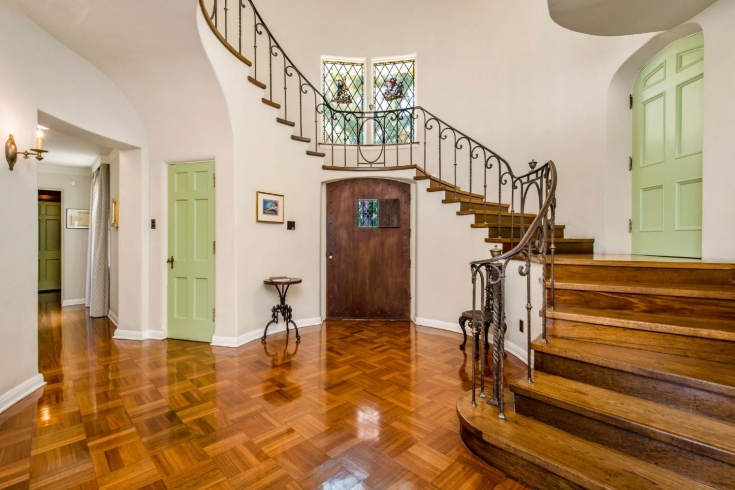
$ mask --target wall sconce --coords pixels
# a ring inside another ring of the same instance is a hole
[[[12,171],[16,163],[18,154],[23,155],[24,159],[28,159],[32,154],[39,161],[43,160],[43,154],[48,151],[43,150],[43,130],[39,126],[36,133],[36,148],[22,152],[18,152],[17,147],[12,134],[10,134],[5,146],[5,152],[6,160],[9,166],[9,169]]]

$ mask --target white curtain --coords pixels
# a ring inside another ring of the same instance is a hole
[[[108,253],[110,191],[109,186],[109,165],[101,164],[93,175],[91,192],[90,209],[90,219],[87,261],[86,302],[91,317],[102,317],[107,316],[109,308],[109,276]]]

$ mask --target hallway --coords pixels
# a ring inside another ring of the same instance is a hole
[[[281,333],[269,337],[268,345],[252,342],[235,350],[186,341],[110,341],[115,326],[106,319],[88,319],[85,308],[61,308],[58,293],[39,295],[39,369],[49,384],[0,416],[0,488],[71,488],[336,488],[456,488],[525,489],[473,456],[459,441],[455,408],[457,397],[468,388],[470,367],[458,346],[461,336],[398,322],[337,322],[303,330],[301,344]],[[525,367],[510,355],[507,362],[508,378],[518,377]]]

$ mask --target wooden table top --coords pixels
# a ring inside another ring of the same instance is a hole
[[[265,280],[264,279],[264,284],[269,285],[287,285],[298,284],[302,282],[302,278],[294,278],[283,276],[277,277],[271,277]]]

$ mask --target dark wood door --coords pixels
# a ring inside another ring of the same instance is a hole
[[[385,319],[410,320],[410,184],[384,179],[351,179],[327,184],[327,319]]]

